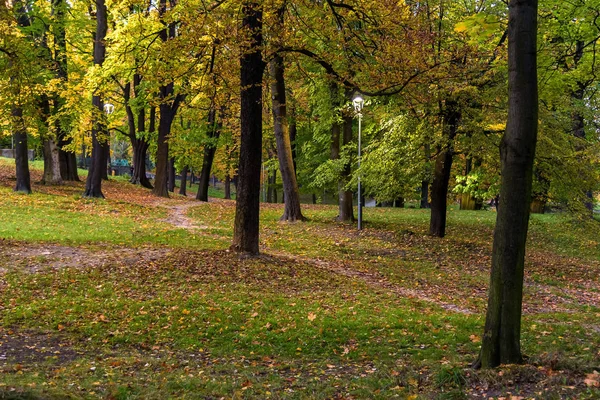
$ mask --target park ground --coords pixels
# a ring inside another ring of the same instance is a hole
[[[209,204],[178,196],[162,200],[117,178],[103,184],[106,200],[82,199],[83,183],[70,183],[53,188],[34,184],[32,196],[13,193],[14,168],[11,160],[0,159],[0,399],[243,399],[383,399],[394,398],[425,399],[600,399],[600,223],[558,213],[532,216],[527,251],[522,346],[528,362],[521,366],[504,366],[494,371],[475,371],[469,367],[477,357],[483,328],[495,212],[449,210],[447,238],[438,239],[427,236],[429,212],[417,209],[366,209],[364,230],[358,233],[353,225],[334,223],[335,206],[304,205],[305,223],[287,224],[278,222],[282,205],[261,205],[261,257],[244,258],[230,252],[235,202],[212,198]],[[36,163],[31,179],[38,182],[42,175]]]

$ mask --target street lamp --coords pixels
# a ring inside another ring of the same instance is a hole
[[[362,111],[364,103],[364,99],[359,94],[354,97],[353,102],[354,108],[359,121],[358,130],[358,167],[359,171],[358,178],[358,230],[362,230],[362,201],[360,168],[361,164],[361,133],[362,115]]]
[[[105,103],[103,107],[105,113],[108,115],[112,114],[114,112],[114,108],[115,108],[113,104],[109,103]]]

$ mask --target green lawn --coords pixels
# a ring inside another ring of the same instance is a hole
[[[474,371],[470,367],[479,349],[485,306],[495,212],[448,211],[448,237],[439,240],[426,236],[429,214],[425,209],[365,209],[365,230],[358,233],[353,225],[335,223],[336,207],[307,205],[302,208],[308,223],[280,224],[281,205],[263,204],[261,214],[261,257],[241,258],[229,251],[235,202],[215,199],[203,204],[176,196],[162,201],[118,178],[104,184],[106,200],[81,199],[82,183],[51,188],[35,185],[33,196],[12,193],[10,161],[0,161],[0,399],[129,399],[205,398],[380,399],[397,398],[450,399],[503,397],[597,399],[600,395],[593,372],[600,369],[600,223],[578,222],[564,214],[532,215],[528,246],[522,345],[529,362],[523,366],[505,366],[496,371]]]

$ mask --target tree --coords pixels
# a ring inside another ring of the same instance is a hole
[[[497,217],[492,254],[492,265],[487,313],[480,355],[475,365],[485,368],[492,368],[502,364],[522,363],[520,340],[525,251],[531,198],[533,167],[537,137],[538,119],[537,52],[537,0],[511,0],[509,4],[509,26],[508,30],[509,50],[509,111],[506,131],[503,137],[500,149],[502,174],[499,211]]]
[[[156,168],[155,183],[153,192],[156,196],[163,197],[169,197],[168,191],[169,159],[169,148],[167,139],[171,131],[172,124],[178,109],[185,96],[181,93],[175,94],[175,84],[171,77],[169,82],[162,84],[159,89],[159,97],[160,101],[159,110],[160,112],[158,130],[158,139],[156,159]],[[175,23],[165,21],[166,14],[168,9],[172,8],[176,5],[176,1],[172,0],[168,2],[170,7],[167,7],[167,0],[160,0],[159,5],[159,14],[164,27],[160,30],[159,36],[163,44],[165,44],[176,37],[177,31]]]
[[[30,194],[31,190],[30,176],[28,160],[27,129],[26,123],[24,118],[23,95],[23,86],[24,82],[21,82],[19,71],[23,69],[25,64],[19,65],[23,60],[22,57],[27,55],[25,50],[20,45],[27,46],[27,43],[21,43],[15,42],[15,49],[2,48],[2,53],[8,55],[8,68],[10,76],[10,84],[12,105],[11,106],[11,122],[15,147],[15,156],[16,178],[15,191]],[[16,21],[16,25],[21,29],[25,29],[31,26],[31,22],[27,14],[26,4],[21,1],[15,1],[13,5]],[[0,15],[5,14],[9,14],[5,4],[0,5]]]
[[[259,254],[259,208],[262,136],[262,78],[265,65],[263,59],[261,50],[262,42],[262,7],[259,3],[251,1],[244,1],[242,7],[242,13],[243,17],[242,26],[247,32],[249,40],[242,52],[240,59],[241,104],[241,138],[236,207],[233,242],[231,247],[234,251],[252,254]]]
[[[89,169],[84,196],[87,197],[104,198],[101,188],[102,179],[106,172],[107,162],[108,132],[104,118],[104,104],[100,94],[97,90],[92,97],[92,104],[94,108],[92,120],[92,161]],[[101,68],[106,56],[106,46],[105,39],[108,28],[108,11],[104,0],[96,0],[96,33],[94,43],[94,65]]]
[[[299,191],[297,182],[287,110],[288,106],[286,97],[285,70],[283,55],[275,54],[270,64],[269,68],[271,83],[272,109],[278,160],[283,186],[285,207],[284,212],[280,220],[293,222],[305,220],[301,211]],[[284,18],[286,6],[285,0],[276,13],[275,31],[280,33],[280,38],[284,27]]]

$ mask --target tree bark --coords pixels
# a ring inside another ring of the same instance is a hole
[[[179,105],[183,98],[182,95],[174,95],[174,82],[169,82],[162,85],[159,90],[159,95],[161,102],[159,108],[160,112],[158,134],[156,161],[156,170],[153,194],[160,197],[169,197],[167,184],[168,180],[169,148],[167,139],[171,131],[171,127]],[[176,37],[176,28],[174,23],[167,24],[163,21],[164,27],[159,33],[162,42],[165,43],[169,40]],[[160,0],[159,5],[159,14],[161,21],[167,11],[167,0]],[[170,5],[174,7],[174,1],[169,1]]]
[[[250,33],[250,43],[240,57],[241,96],[241,137],[239,167],[237,187],[237,195],[233,242],[231,247],[234,251],[252,254],[258,254],[259,250],[260,176],[261,172],[262,136],[262,79],[264,68],[264,64],[261,51],[262,41],[262,9],[258,2],[250,1],[245,1],[242,7],[243,21],[242,25]]]
[[[46,138],[43,143],[44,165],[44,173],[42,179],[42,183],[46,185],[58,185],[62,183],[60,164],[59,149],[55,141],[51,138]]]
[[[67,6],[64,0],[52,0],[52,11],[55,16],[55,22],[51,26],[54,39],[54,61],[56,68],[56,77],[65,82],[68,80],[66,39],[65,17],[67,10]],[[56,142],[58,145],[58,155],[61,180],[66,181],[79,181],[76,154],[72,151],[66,151],[65,147],[71,144],[72,140],[68,135],[61,123],[60,118],[55,122]],[[65,102],[64,98],[57,95],[54,99],[53,115],[58,115],[63,109]]]
[[[347,163],[344,167],[343,172],[338,185],[339,199],[339,210],[338,221],[343,222],[354,222],[353,207],[353,192],[345,188],[350,179],[352,173],[351,164]],[[353,132],[353,116],[348,113],[344,113],[343,118],[343,132],[342,145],[345,146],[352,142]]]
[[[279,166],[283,184],[284,211],[280,221],[285,221],[292,222],[304,220],[301,210],[298,184],[296,178],[295,167],[289,128],[287,118],[287,109],[283,59],[280,55],[276,54],[270,64],[272,107],[273,112],[274,128]],[[283,20],[283,10],[280,10],[280,21]]]
[[[188,170],[188,166],[184,166],[184,167],[181,172],[181,182],[179,192],[179,194],[183,196],[187,196],[187,180]]]
[[[209,112],[208,122],[209,128],[209,136],[210,142],[205,145],[202,169],[199,179],[199,187],[197,193],[196,199],[201,201],[208,202],[208,192],[210,181],[211,171],[216,151],[216,143],[212,143],[219,138],[222,126],[221,121],[217,122],[216,110],[213,103]]]
[[[30,194],[31,192],[30,172],[29,170],[28,157],[27,133],[23,116],[23,108],[14,105],[11,112],[13,123],[13,135],[15,146],[16,183],[14,191]]]
[[[104,104],[99,95],[94,94],[92,98],[92,104],[94,109],[92,121],[92,157],[91,164],[89,168],[84,197],[104,198],[101,188],[102,179],[106,172],[106,150],[108,133],[104,121]],[[107,10],[105,0],[96,0],[96,35],[94,45],[94,65],[102,66],[106,56],[105,38],[107,31]]]
[[[429,181],[425,180],[424,179],[421,183],[421,192],[420,207],[421,209],[425,209],[429,208]]]
[[[126,108],[129,128],[129,137],[133,151],[133,172],[130,181],[133,184],[138,184],[149,189],[154,189],[146,175],[146,163],[147,151],[149,147],[149,143],[146,138],[147,134],[145,131],[146,119],[145,109],[142,105],[137,113],[137,128],[134,122],[135,118],[133,110],[129,104],[129,92],[125,97]],[[139,74],[134,74],[133,82],[134,80],[133,90],[136,98],[141,96],[140,90],[140,86],[142,79]],[[154,132],[155,126],[155,108],[151,106],[150,113],[150,132]]]
[[[267,203],[277,203],[277,191],[276,187],[277,175],[277,171],[275,168],[272,172],[273,173],[268,173],[271,171],[267,171]]]
[[[231,179],[228,173],[225,177],[224,188],[224,198],[228,200],[232,199],[231,198]]]
[[[42,147],[44,162],[44,168],[41,183],[45,185],[58,185],[62,184],[62,180],[60,166],[59,149],[57,145],[51,128],[48,122],[48,118],[50,117],[50,103],[47,97],[44,94],[40,102],[40,108],[42,112],[42,121],[44,125],[45,131],[41,136],[42,138]]]
[[[443,126],[444,131],[443,133],[446,143],[438,147],[438,154],[436,158],[434,170],[434,177],[431,189],[431,204],[430,235],[438,237],[444,237],[446,228],[447,204],[448,188],[452,165],[454,152],[453,147],[453,141],[457,133],[460,116],[457,103],[452,100],[447,100],[445,106],[443,117],[444,121]]]
[[[176,181],[175,160],[175,158],[171,158],[169,159],[168,172],[168,190],[169,192],[173,192],[175,191]]]
[[[509,111],[506,131],[500,146],[502,178],[501,182],[500,205],[497,216],[492,255],[492,264],[488,306],[480,356],[475,365],[485,368],[492,368],[504,364],[522,363],[520,343],[524,263],[532,185],[533,164],[537,137],[538,119],[537,55],[537,0],[511,0],[509,4],[509,26],[508,30],[509,46]]]

